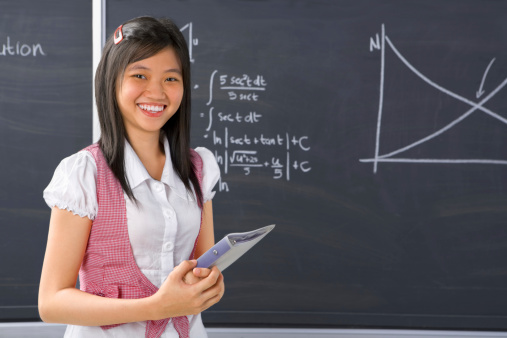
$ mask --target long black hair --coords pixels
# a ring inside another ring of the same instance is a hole
[[[202,208],[203,198],[202,193],[191,157],[190,147],[191,105],[190,72],[190,62],[188,49],[185,39],[177,26],[171,21],[167,19],[157,19],[145,16],[136,18],[125,22],[120,29],[124,39],[115,45],[113,35],[109,37],[103,49],[102,56],[95,75],[95,93],[101,133],[98,143],[109,166],[129,198],[136,201],[126,177],[124,158],[125,142],[128,138],[124,125],[122,116],[116,98],[116,91],[117,81],[122,78],[124,72],[129,64],[151,57],[167,47],[173,48],[179,58],[182,70],[184,92],[180,107],[162,128],[169,142],[171,158],[174,169],[190,193],[192,183],[199,204]]]

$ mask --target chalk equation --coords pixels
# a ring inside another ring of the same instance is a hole
[[[219,90],[227,92],[228,98],[231,101],[250,101],[257,102],[259,99],[259,92],[265,91],[267,87],[267,83],[262,75],[256,75],[252,76],[244,74],[238,76],[225,74],[218,74],[218,70],[214,70],[210,77],[209,90],[209,100],[206,105],[211,105],[213,101],[213,95],[214,89],[218,86]],[[218,84],[214,83],[218,80]]]
[[[311,168],[308,161],[291,160],[291,148],[296,148],[303,151],[309,151],[308,140],[308,136],[301,136],[289,135],[289,133],[275,135],[270,137],[263,134],[251,136],[247,134],[243,134],[238,136],[230,134],[229,128],[225,127],[222,135],[213,130],[212,139],[214,146],[224,146],[221,152],[215,150],[215,156],[219,164],[223,166],[224,172],[226,175],[232,167],[242,167],[245,175],[250,175],[252,168],[268,168],[273,169],[273,179],[279,179],[285,177],[286,180],[290,180],[291,170],[298,170],[305,173],[311,170]],[[285,157],[271,156],[275,152],[270,151],[270,155],[263,155],[263,147],[271,147],[280,148],[286,150]],[[234,146],[243,146],[239,149],[234,149]]]
[[[411,64],[397,48],[385,33],[385,26],[381,25],[381,35],[377,34],[370,38],[370,52],[380,51],[380,88],[374,156],[375,157],[361,159],[358,161],[366,163],[373,163],[373,172],[376,173],[378,168],[378,164],[382,162],[411,163],[418,163],[473,164],[507,165],[507,160],[501,159],[484,159],[478,158],[464,159],[448,158],[444,159],[424,158],[410,158],[394,157],[431,140],[448,131],[474,113],[481,112],[488,115],[503,124],[507,125],[507,119],[485,107],[485,104],[490,100],[503,88],[507,85],[507,78],[503,80],[500,84],[481,99],[485,93],[484,84],[488,74],[496,58],[492,58],[484,72],[480,82],[480,86],[475,95],[478,102],[464,97],[436,83],[423,74]],[[463,114],[444,126],[424,137],[401,148],[392,150],[383,154],[380,153],[380,141],[383,111],[385,75],[385,56],[387,47],[395,54],[399,61],[420,79],[430,86],[451,97],[470,106]]]
[[[221,167],[224,179],[233,169],[239,169],[247,176],[253,174],[257,170],[270,170],[273,180],[283,179],[290,181],[292,172],[297,171],[305,174],[312,170],[309,161],[292,158],[294,150],[308,152],[311,148],[308,135],[293,135],[286,132],[280,132],[273,135],[258,132],[260,126],[264,123],[269,123],[269,117],[258,111],[261,107],[258,103],[262,101],[262,93],[269,89],[267,79],[261,74],[248,75],[250,74],[233,75],[227,74],[215,70],[210,74],[208,108],[207,113],[201,113],[200,117],[208,120],[203,137],[212,141],[214,153],[218,163]],[[245,111],[228,111],[229,106],[223,102],[238,101],[245,107]],[[225,94],[225,100],[220,101],[221,108],[215,107],[214,95],[217,91]],[[229,185],[224,181],[219,181],[219,191],[229,191]]]
[[[204,87],[197,83],[193,85],[193,90],[200,89],[207,93],[206,103],[201,107],[193,106],[194,110],[200,110],[198,115],[203,123],[202,138],[211,143],[210,149],[214,154],[221,169],[221,177],[218,183],[218,190],[224,192],[230,191],[230,187],[227,181],[228,175],[237,174],[248,176],[262,172],[275,180],[285,180],[290,181],[294,173],[306,174],[312,170],[312,164],[304,157],[311,149],[311,139],[306,135],[298,135],[279,128],[274,132],[264,132],[266,126],[270,126],[272,131],[273,123],[270,119],[270,112],[265,110],[267,106],[263,100],[270,87],[269,79],[262,72],[254,71],[243,71],[235,73],[214,68],[209,75],[209,80]],[[181,28],[188,42],[191,61],[195,63],[194,54],[194,47],[199,46],[199,41],[194,33],[194,24],[190,22]]]

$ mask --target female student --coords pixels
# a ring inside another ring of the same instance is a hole
[[[195,259],[214,244],[212,209],[213,188],[220,175],[218,166],[211,152],[204,148],[190,149],[190,62],[186,43],[177,26],[169,20],[141,17],[126,22],[107,40],[95,77],[97,103],[101,132],[99,142],[61,161],[44,193],[45,201],[52,209],[48,238],[39,291],[39,312],[43,321],[69,324],[64,337],[207,337],[199,313],[220,301],[224,291],[223,275],[217,269],[197,269]],[[81,290],[75,289],[78,273]]]

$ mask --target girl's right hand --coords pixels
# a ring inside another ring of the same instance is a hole
[[[205,310],[218,302],[222,297],[224,293],[224,285],[222,273],[214,266],[208,276],[191,285],[185,282],[185,276],[195,268],[197,262],[193,260],[191,261],[184,261],[174,268],[160,288],[155,294],[151,296],[154,303],[153,310],[153,316],[154,320],[172,317],[197,314]]]

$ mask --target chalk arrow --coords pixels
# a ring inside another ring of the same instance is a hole
[[[480,98],[484,93],[485,92],[483,89],[484,83],[487,75],[490,69],[496,58],[493,58],[490,62],[485,71],[480,85],[479,89],[476,93],[476,98]]]

